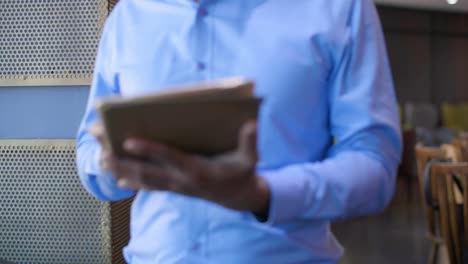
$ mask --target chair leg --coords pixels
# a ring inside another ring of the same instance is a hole
[[[439,261],[437,261],[439,246],[435,243],[433,243],[430,251],[428,263],[431,264],[435,264]]]
[[[408,173],[407,178],[407,201],[411,202],[412,200],[412,195],[413,197],[412,192],[413,187],[412,184],[412,179],[411,174]]]

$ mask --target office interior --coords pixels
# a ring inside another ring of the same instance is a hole
[[[56,2],[26,0],[16,8],[10,7],[10,1],[0,0],[0,263],[124,263],[121,251],[128,241],[129,210],[132,200],[109,203],[100,202],[86,193],[79,181],[75,166],[75,136],[86,105],[92,74],[92,67],[101,27],[106,17],[117,1],[83,0],[83,9],[72,10],[80,14],[60,22],[65,31],[85,27],[82,42],[73,64],[62,64],[58,61],[43,72],[39,69],[54,56],[66,56],[61,51],[47,48],[47,42],[59,41],[53,30],[35,39],[25,38],[29,43],[17,43],[12,41],[14,34],[29,34],[27,21],[46,19],[49,14],[45,10]],[[386,211],[376,215],[338,221],[331,227],[346,250],[341,263],[463,263],[463,256],[468,250],[465,228],[468,224],[468,185],[466,163],[468,159],[468,0],[384,0],[376,2],[385,36],[399,107],[404,147],[395,197]],[[436,159],[443,164],[428,169],[434,169],[430,183],[423,177],[429,162]],[[25,3],[36,4],[35,10],[42,8],[39,13],[27,12],[28,8]],[[25,46],[24,53],[16,48],[20,44]],[[72,7],[65,5],[56,8],[67,9]],[[436,204],[429,204],[428,195]],[[37,47],[28,51],[26,47]]]

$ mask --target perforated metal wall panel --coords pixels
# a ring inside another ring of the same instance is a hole
[[[90,84],[94,65],[95,57],[103,25],[108,12],[109,2],[106,0],[0,0],[0,86],[49,85],[83,85]]]
[[[94,263],[98,264],[111,263],[112,256],[111,227],[111,204],[101,202],[89,195],[81,185],[75,167],[75,142],[71,140],[49,140],[45,141],[27,140],[14,141],[8,140],[0,140],[0,259],[20,263],[58,263],[62,264],[71,263]]]

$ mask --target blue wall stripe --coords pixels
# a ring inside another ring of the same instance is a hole
[[[0,139],[70,139],[74,138],[85,109],[89,90],[89,86],[72,86],[68,87],[0,87]]]

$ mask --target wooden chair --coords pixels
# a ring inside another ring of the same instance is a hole
[[[415,166],[416,162],[415,157],[415,153],[416,137],[414,129],[407,129],[402,131],[403,143],[403,151],[402,160],[398,169],[398,176],[404,178],[406,182],[406,187],[407,199],[410,200],[413,196],[413,192],[412,183],[417,173]]]
[[[429,161],[436,159],[445,159],[445,152],[441,148],[431,147],[427,147],[417,144],[415,150],[417,160],[418,176],[418,180],[420,188],[420,192],[422,200],[422,206],[426,216],[427,226],[427,237],[432,243],[431,251],[429,258],[429,263],[433,264],[437,263],[439,252],[444,242],[439,228],[438,219],[435,210],[426,204],[425,188],[425,184],[424,175],[426,167]],[[431,180],[430,192],[432,200],[436,199],[437,193],[437,189],[434,181]]]
[[[459,138],[466,139],[468,139],[468,131],[463,131],[459,133]]]
[[[440,146],[440,148],[444,153],[445,159],[449,160],[449,161],[457,163],[460,162],[464,161],[462,153],[462,147],[457,145],[454,143],[450,144],[444,144]],[[454,142],[458,141],[457,140],[457,139],[453,141]]]
[[[466,243],[468,239],[468,163],[460,163],[438,162],[433,164],[432,169],[433,179],[437,186],[437,199],[439,207],[439,211],[440,225],[450,260],[451,264],[459,264],[466,263],[468,250]],[[458,179],[459,185],[456,184],[456,179]],[[465,239],[465,243],[462,243],[462,239]]]
[[[452,145],[456,147],[460,153],[460,156],[462,161],[467,161],[468,163],[468,135],[459,134],[461,135],[457,138],[453,140]]]

